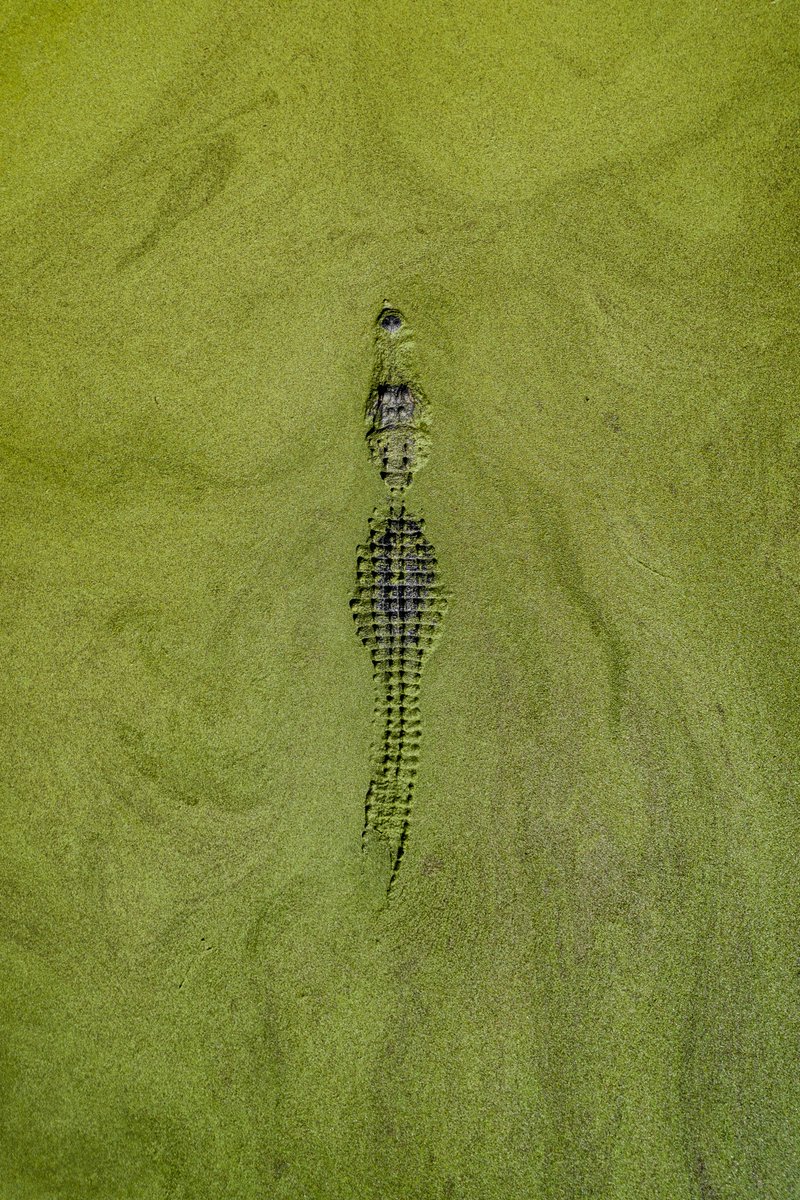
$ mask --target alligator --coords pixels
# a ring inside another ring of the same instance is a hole
[[[389,869],[387,895],[393,888],[406,847],[421,735],[419,708],[420,676],[424,659],[431,649],[447,606],[447,596],[438,582],[434,550],[424,533],[424,520],[406,510],[405,494],[428,453],[429,406],[413,377],[413,345],[409,328],[402,313],[387,304],[377,320],[375,375],[366,410],[367,441],[371,457],[389,493],[386,509],[376,509],[370,521],[369,540],[358,548],[356,593],[350,603],[359,636],[371,652],[375,687],[375,747],[371,778],[367,792],[361,846],[377,841],[388,853]]]

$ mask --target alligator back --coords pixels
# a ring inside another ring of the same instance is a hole
[[[419,686],[421,670],[446,609],[446,598],[438,581],[433,548],[425,536],[423,519],[406,510],[404,496],[417,469],[425,462],[428,444],[428,411],[418,385],[408,382],[413,374],[410,332],[398,310],[385,309],[378,318],[376,374],[366,412],[367,438],[370,454],[390,495],[387,510],[376,510],[370,522],[369,541],[358,548],[356,593],[350,602],[360,638],[371,652],[375,688],[375,742],[371,778],[366,799],[362,843],[376,837],[388,851],[391,866],[388,891],[396,879],[406,845],[420,744]]]
[[[420,741],[419,691],[420,675],[425,657],[433,646],[436,630],[444,614],[447,601],[436,581],[436,561],[431,544],[425,538],[422,519],[400,510],[383,517],[377,512],[370,522],[370,541],[359,547],[357,573],[358,584],[352,607],[360,638],[371,652],[376,693],[375,715],[376,747],[365,809],[364,838],[373,830],[387,842],[392,863],[390,886],[396,876],[405,847]]]

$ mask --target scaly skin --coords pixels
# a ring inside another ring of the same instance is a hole
[[[378,320],[378,365],[367,412],[367,437],[371,455],[389,492],[389,508],[384,516],[377,509],[370,523],[370,541],[358,548],[357,591],[351,604],[359,635],[371,651],[376,689],[376,745],[371,782],[366,796],[363,844],[374,834],[388,848],[391,865],[388,891],[395,882],[406,845],[420,741],[419,688],[421,668],[446,608],[446,597],[436,582],[434,550],[423,534],[423,520],[406,511],[404,495],[427,450],[427,411],[418,387],[409,383],[409,341],[407,325],[397,310],[385,309]]]
[[[424,657],[433,644],[434,630],[444,614],[445,600],[436,584],[433,548],[423,535],[423,523],[400,507],[382,519],[377,512],[372,520],[370,542],[358,549],[358,590],[352,605],[359,635],[371,651],[376,689],[375,724],[379,738],[365,808],[364,840],[372,830],[387,843],[391,858],[390,889],[397,875],[406,842],[420,741],[419,684]]]

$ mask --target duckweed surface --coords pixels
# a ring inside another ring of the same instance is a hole
[[[797,402],[798,21],[792,3],[489,2],[442,4],[176,0],[13,0],[2,26],[2,623],[4,729],[0,930],[2,953],[2,1196],[15,1200],[787,1200],[798,1195],[798,811],[800,723],[800,424]],[[413,493],[452,596],[444,636],[423,677],[424,747],[415,779],[413,828],[390,901],[360,847],[372,730],[370,670],[350,617],[355,550],[384,491],[363,444],[376,315],[390,301],[410,320],[436,436]]]

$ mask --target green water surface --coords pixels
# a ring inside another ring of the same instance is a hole
[[[798,1008],[800,656],[800,413],[797,402],[798,21],[791,1],[393,0],[380,3],[267,0],[14,0],[3,5],[0,227],[2,250],[2,675],[0,1200],[792,1200],[800,1195]],[[371,751],[372,671],[349,614],[357,547],[382,490],[363,441],[375,315],[386,300],[408,315],[433,420],[430,461],[412,490],[453,599],[422,688],[423,750],[404,871],[388,906],[361,861],[360,838]]]

